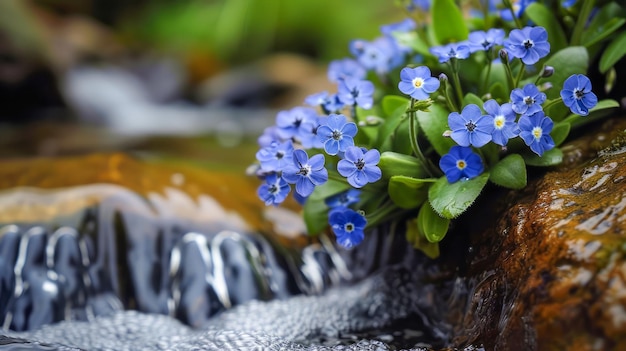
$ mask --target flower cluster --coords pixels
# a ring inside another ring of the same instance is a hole
[[[562,161],[560,146],[572,129],[593,120],[595,111],[616,107],[614,100],[599,101],[586,74],[592,55],[601,55],[586,48],[592,45],[608,45],[600,38],[613,38],[617,28],[606,29],[592,19],[592,6],[574,1],[564,1],[550,9],[540,1],[481,1],[482,8],[462,13],[453,0],[403,2],[414,17],[381,27],[381,35],[373,40],[354,39],[348,47],[352,57],[332,61],[328,67],[328,79],[336,85],[336,92],[323,91],[305,98],[305,106],[277,113],[275,126],[267,128],[259,140],[257,175],[263,180],[257,195],[268,205],[278,205],[286,199],[294,184],[294,196],[304,207],[304,216],[309,234],[316,234],[330,227],[341,247],[350,248],[363,241],[366,228],[382,223],[404,221],[408,242],[428,253],[428,245],[436,245],[445,235],[451,221],[466,211],[489,183],[520,190],[527,185],[527,166],[552,166]],[[573,16],[573,24],[561,28],[551,15],[551,10]],[[583,28],[612,31],[589,41],[581,34]],[[613,48],[604,60],[614,64],[625,52]],[[616,9],[607,7],[599,10],[608,13]]]

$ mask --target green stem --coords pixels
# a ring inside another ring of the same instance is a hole
[[[459,106],[462,106],[463,102],[463,96],[458,70],[458,63],[456,59],[452,58],[449,62],[453,75],[454,87],[455,92],[457,96]]]
[[[507,8],[508,8],[511,13],[512,17],[514,20],[517,28],[522,29],[523,27],[520,21],[517,17],[515,13],[515,11],[510,0],[504,0],[503,2]]]
[[[446,100],[446,102],[450,111],[460,111],[459,108],[450,96],[448,87],[448,83],[447,78],[443,83],[443,94]]]
[[[562,98],[560,97],[557,98],[548,102],[543,105],[543,110],[546,111],[547,111],[547,109],[556,104],[562,102]]]
[[[571,46],[575,46],[580,45],[581,41],[582,34],[587,23],[590,14],[595,4],[595,0],[586,0],[582,2],[583,4],[575,25],[572,35],[570,43]]]
[[[521,80],[524,74],[525,70],[525,65],[524,63],[520,61],[521,62],[521,66],[517,76],[514,83],[514,87],[518,87],[519,83]]]
[[[509,63],[508,60],[503,60],[507,77],[508,89],[506,90],[511,90],[516,87],[514,84],[512,71]]]
[[[395,205],[391,201],[387,201],[375,211],[369,214],[366,214],[367,223],[367,227],[372,227],[378,224],[383,220],[388,220],[390,219],[389,215],[399,211],[400,208]]]
[[[489,53],[485,52],[485,56],[487,57],[488,63],[486,75],[482,83],[481,91],[485,94],[487,93],[487,87],[490,75],[493,59],[493,54],[494,50],[492,47],[489,52]]]
[[[412,149],[415,154],[420,160],[424,166],[428,174],[432,177],[433,175],[430,168],[427,160],[423,154],[420,148],[417,138],[417,120],[416,111],[413,110],[414,108],[415,99],[411,98],[410,104],[411,110],[409,113],[409,136]]]

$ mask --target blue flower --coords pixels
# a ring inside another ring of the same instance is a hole
[[[282,139],[289,139],[293,138],[299,141],[304,138],[308,138],[312,130],[317,127],[317,115],[314,109],[305,107],[296,107],[287,111],[280,111],[276,117],[276,126],[279,128],[277,132]]]
[[[265,147],[269,146],[274,142],[280,142],[282,138],[280,136],[278,132],[279,128],[276,126],[270,126],[266,128],[265,128],[263,132],[259,137],[257,141],[260,147]]]
[[[470,53],[470,48],[468,44],[464,42],[459,43],[451,43],[446,45],[440,46],[431,47],[429,50],[432,54],[438,57],[440,63],[444,63],[449,61],[451,59],[465,59],[469,57]]]
[[[351,209],[346,208],[342,210],[332,211],[329,215],[329,223],[336,237],[337,243],[345,248],[351,248],[359,244],[364,238],[364,230],[367,222],[363,215]]]
[[[414,99],[421,100],[427,99],[429,95],[439,89],[440,85],[439,79],[432,77],[430,69],[425,66],[418,66],[420,67],[412,68],[406,67],[401,70],[400,75],[401,80],[398,85],[399,88],[402,93],[409,95]]]
[[[565,8],[569,8],[575,5],[577,1],[578,0],[562,0],[561,3],[561,5]]]
[[[364,150],[355,146],[351,146],[346,149],[343,160],[338,161],[337,170],[342,176],[347,178],[348,183],[355,188],[360,188],[366,184],[378,181],[381,177],[382,173],[380,169],[377,165],[380,159],[380,154],[378,150],[374,149],[364,152]]]
[[[531,115],[525,115],[521,116],[518,122],[520,133],[519,135],[530,148],[534,152],[541,157],[544,152],[555,147],[554,141],[553,140],[549,133],[552,131],[553,125],[553,121],[548,117],[544,115],[543,110]]]
[[[468,146],[481,147],[492,140],[492,134],[494,127],[493,123],[490,117],[486,115],[482,115],[480,108],[474,104],[470,104],[463,108],[462,113],[454,112],[450,113],[448,117],[448,124],[452,132],[450,136],[455,142],[461,146]]]
[[[264,172],[277,172],[282,171],[285,167],[293,162],[292,159],[294,148],[290,139],[284,142],[274,142],[268,146],[261,149],[256,153],[256,159],[260,162],[261,168]]]
[[[548,37],[547,31],[542,27],[525,27],[522,29],[514,29],[509,33],[509,37],[505,44],[509,54],[514,57],[520,58],[524,64],[529,65],[535,64],[542,58],[549,54],[550,50],[550,43],[547,41]]]
[[[471,52],[484,51],[488,51],[496,45],[502,45],[504,40],[505,35],[505,31],[503,29],[493,28],[486,31],[476,31],[469,33],[468,42]]]
[[[315,187],[324,183],[328,180],[328,173],[324,166],[325,160],[323,154],[316,154],[309,159],[308,155],[304,150],[296,149],[293,153],[293,163],[289,165],[283,170],[282,176],[289,184],[295,184],[295,189],[297,193],[304,197],[308,197],[313,191]]]
[[[365,79],[367,73],[365,68],[358,62],[353,59],[349,58],[343,58],[345,59],[331,61],[329,65],[327,75],[330,82],[337,83],[341,80],[348,78]]]
[[[592,87],[589,78],[581,74],[575,74],[566,79],[563,85],[563,88],[560,93],[564,103],[574,113],[579,115],[586,116],[591,108],[593,108],[598,102],[597,96],[591,91]]]
[[[449,183],[453,183],[463,178],[470,179],[475,178],[483,172],[484,168],[482,161],[479,155],[473,152],[471,148],[459,146],[453,146],[448,153],[442,156],[439,162],[440,167],[444,173]]]
[[[265,182],[258,188],[257,193],[260,199],[267,205],[277,205],[283,202],[289,193],[290,192],[290,188],[286,181],[275,173],[270,173],[265,178]]]
[[[412,0],[410,4],[407,6],[407,10],[412,11],[416,9],[418,9],[423,12],[427,12],[430,8],[431,0]]]
[[[317,134],[318,138],[323,144],[324,150],[330,155],[335,155],[340,152],[344,152],[348,146],[354,146],[354,141],[353,139],[357,132],[357,127],[355,123],[351,122],[347,122],[346,117],[343,115],[332,114],[317,128]]]
[[[516,116],[515,112],[512,110],[512,106],[510,103],[506,103],[500,106],[494,99],[486,101],[483,105],[483,108],[489,116],[493,118],[493,124],[494,128],[492,132],[492,139],[494,143],[503,146],[507,144],[508,140],[518,135],[519,133],[519,128],[515,122]]]
[[[512,102],[512,109],[517,113],[530,115],[542,110],[542,105],[546,99],[546,94],[542,93],[534,84],[530,83],[521,88],[517,88],[512,91],[510,95],[510,98]]]
[[[402,63],[404,59],[404,55],[399,55],[399,51],[395,40],[385,36],[382,36],[371,42],[360,40],[353,40],[350,44],[350,50],[360,64],[367,70],[373,70],[382,75],[387,73]]]
[[[342,109],[345,105],[341,101],[338,96],[338,94],[330,94],[326,91],[321,92],[310,95],[305,98],[305,103],[311,106],[320,106],[324,113],[328,114],[332,113],[336,113]]]
[[[374,86],[372,82],[366,80],[362,80],[351,78],[347,78],[340,81],[338,87],[338,94],[340,101],[347,105],[357,105],[364,109],[370,109],[373,104],[373,100]]]
[[[329,197],[325,199],[325,203],[330,209],[337,208],[347,207],[352,204],[357,203],[360,199],[361,191],[356,189],[351,189]]]

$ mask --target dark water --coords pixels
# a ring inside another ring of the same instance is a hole
[[[438,302],[443,296],[436,296],[434,285],[417,286],[413,283],[428,272],[410,268],[420,259],[400,238],[375,232],[356,250],[344,251],[336,248],[329,238],[323,237],[303,247],[287,247],[270,238],[218,220],[202,222],[179,218],[163,210],[155,211],[154,205],[135,193],[125,190],[94,205],[42,223],[11,223],[0,226],[0,324],[6,336],[0,340],[0,349],[13,350],[76,347],[83,349],[201,349],[239,349],[238,342],[244,342],[242,349],[275,346],[285,349],[317,349],[351,344],[354,350],[410,348],[425,345],[443,346],[450,331],[446,323],[436,319]]]

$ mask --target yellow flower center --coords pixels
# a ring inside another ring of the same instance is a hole
[[[463,170],[467,165],[465,161],[463,160],[458,160],[456,164],[456,165],[459,170]]]
[[[494,120],[494,124],[497,129],[502,129],[505,123],[505,119],[504,116],[496,116]]]
[[[424,83],[424,80],[422,78],[418,77],[416,77],[412,82],[415,88],[421,88]]]
[[[542,133],[542,128],[538,127],[534,127],[536,128],[533,128],[532,133],[535,138],[538,139],[542,136],[543,132]]]

